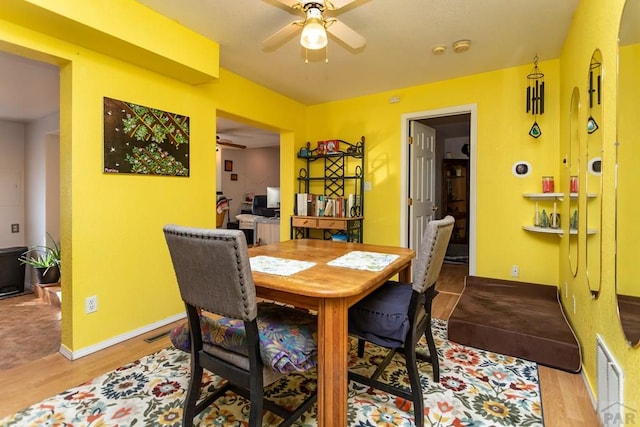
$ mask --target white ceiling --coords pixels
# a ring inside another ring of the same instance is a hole
[[[275,0],[137,0],[142,3],[220,44],[220,64],[225,68],[305,104],[314,104],[403,88],[415,85],[530,63],[536,54],[542,60],[558,58],[579,0],[359,0],[328,15],[335,17],[366,38],[368,44],[358,51],[351,50],[330,36],[326,64],[324,51],[310,52],[310,62],[305,64],[305,50],[300,46],[298,33],[277,49],[269,51],[262,50],[262,41],[287,24],[302,17],[300,13]],[[459,39],[469,39],[472,43],[471,50],[461,54],[454,53],[451,45]],[[444,54],[436,56],[430,52],[435,45],[448,46]]]
[[[296,34],[274,50],[262,50],[262,41],[287,24],[302,17],[300,13],[275,0],[138,0],[143,4],[207,37],[220,43],[220,66],[304,104],[315,104],[386,91],[401,93],[401,89],[405,87],[531,63],[535,55],[542,61],[559,57],[566,35],[579,0],[398,0],[359,0],[339,10],[326,13],[337,18],[367,39],[367,45],[355,52],[330,36],[325,62],[325,52],[309,52],[309,63],[305,63],[305,53]],[[0,119],[27,121],[59,110],[59,80],[57,67],[0,53]],[[275,139],[276,143],[260,142],[261,146],[277,144],[278,134],[242,126],[232,121],[219,119],[217,134],[238,144],[249,145],[251,141]],[[472,41],[471,50],[460,54],[454,53],[451,45],[460,38]],[[430,52],[437,45],[447,46],[445,53],[437,56]]]
[[[59,69],[55,66],[6,53],[0,51],[0,119],[12,121],[26,122],[46,116],[59,110]]]
[[[278,133],[249,126],[224,118],[218,117],[216,123],[217,131],[217,135],[220,139],[229,141],[234,144],[245,146],[248,148],[255,148],[279,146],[279,141],[280,135]],[[235,149],[220,145],[218,146],[222,149]]]

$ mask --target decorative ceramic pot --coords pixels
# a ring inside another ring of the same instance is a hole
[[[60,278],[60,271],[58,266],[54,266],[52,267],[38,267],[34,268],[36,275],[37,282],[40,284],[49,284],[58,282]]]

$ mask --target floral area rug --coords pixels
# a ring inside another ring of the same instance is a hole
[[[537,364],[524,360],[459,345],[446,340],[446,322],[434,318],[433,329],[439,354],[441,375],[440,383],[433,383],[431,367],[428,363],[420,363],[425,404],[425,426],[543,426]],[[178,427],[182,425],[182,408],[189,377],[189,354],[169,347],[32,406],[20,412],[0,420],[0,426],[120,427],[131,426],[149,426]],[[411,402],[351,381],[349,385],[349,426],[362,427],[414,426],[414,416]],[[229,391],[195,419],[195,424],[205,426],[248,426],[249,402]],[[286,406],[295,406],[316,387],[313,371],[306,375],[292,374],[268,387],[266,395]],[[367,373],[374,369],[369,362],[378,363],[384,358],[384,350],[368,343],[364,358],[357,358],[354,339],[349,364],[351,369]],[[397,355],[381,378],[389,383],[408,385],[403,358]],[[317,426],[315,406],[299,418],[296,426]],[[205,371],[204,385],[209,392],[219,386],[224,380]],[[275,426],[282,420],[268,412],[263,421],[268,426]],[[424,337],[421,343],[427,351]]]

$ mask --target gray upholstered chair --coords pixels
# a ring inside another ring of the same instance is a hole
[[[269,303],[258,304],[244,234],[238,230],[216,229],[201,229],[169,225],[163,228],[182,298],[186,307],[188,324],[172,332],[172,342],[191,354],[191,376],[184,406],[183,426],[193,426],[193,418],[229,389],[250,400],[249,426],[254,427],[262,425],[263,408],[285,419],[279,426],[289,426],[316,401],[316,394],[309,395],[300,406],[291,412],[264,397],[264,388],[290,372],[312,369],[317,364],[317,319],[307,312]],[[200,402],[203,368],[227,380],[225,385]],[[206,316],[207,312],[218,316]]]
[[[437,352],[431,329],[431,309],[432,301],[436,294],[435,285],[441,269],[454,224],[454,217],[448,216],[443,219],[429,222],[426,229],[417,258],[413,283],[388,282],[361,301],[350,308],[348,321],[349,333],[358,338],[358,356],[363,357],[366,341],[390,349],[386,357],[370,377],[349,371],[349,378],[359,383],[367,385],[404,398],[413,402],[416,426],[420,427],[424,426],[424,405],[419,373],[417,366],[417,358],[430,362],[433,368],[434,381],[439,382],[439,365]],[[404,356],[411,387],[410,391],[377,380],[399,349]],[[428,344],[429,356],[416,352],[416,346],[423,333]]]

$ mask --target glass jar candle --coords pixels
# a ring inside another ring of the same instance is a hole
[[[545,193],[553,193],[554,191],[554,178],[551,176],[546,176],[542,177],[542,192]]]
[[[570,192],[573,193],[578,193],[579,187],[578,180],[578,176],[571,176],[570,179]]]

